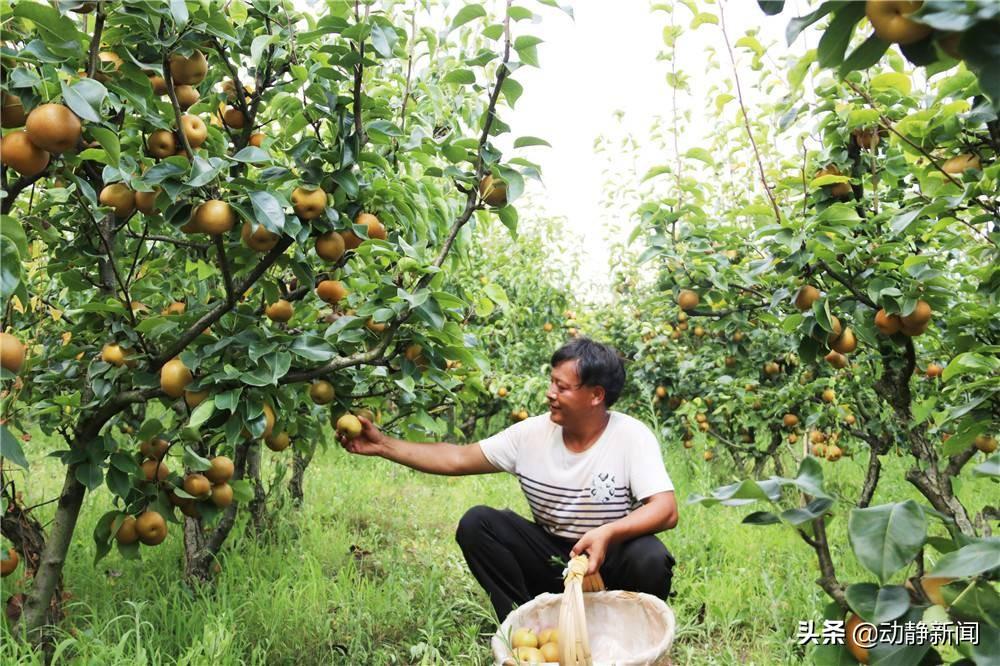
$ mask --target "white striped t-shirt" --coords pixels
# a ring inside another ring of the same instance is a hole
[[[552,422],[547,413],[520,422],[479,443],[483,453],[492,465],[517,477],[536,521],[554,535],[575,540],[591,529],[623,517],[643,500],[656,493],[673,490],[656,437],[643,423],[622,413],[611,412],[609,423],[597,442],[581,453],[573,453],[563,444],[562,427]]]

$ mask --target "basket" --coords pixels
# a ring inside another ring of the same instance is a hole
[[[674,637],[676,624],[673,612],[663,600],[648,594],[623,591],[595,591],[584,594],[585,589],[604,590],[599,575],[584,576],[587,568],[587,556],[578,556],[570,561],[563,594],[542,594],[511,612],[490,641],[496,666],[520,666],[509,646],[509,639],[515,629],[528,626],[536,632],[545,627],[558,627],[560,666],[636,666],[645,665],[664,666],[669,664],[669,651]]]

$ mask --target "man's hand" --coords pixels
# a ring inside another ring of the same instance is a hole
[[[362,425],[362,432],[356,437],[348,439],[345,434],[338,432],[337,437],[344,449],[352,453],[363,455],[380,455],[383,449],[385,443],[386,437],[371,421],[362,416],[357,416]]]
[[[606,556],[608,548],[611,544],[612,533],[609,523],[591,530],[584,534],[571,550],[570,557],[574,557],[582,553],[588,553],[588,570],[586,575],[591,575],[598,572]]]

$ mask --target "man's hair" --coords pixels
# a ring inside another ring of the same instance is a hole
[[[580,337],[569,341],[554,352],[550,362],[553,368],[565,361],[576,360],[578,374],[583,385],[592,386],[601,386],[605,392],[605,406],[609,408],[617,401],[624,387],[626,375],[623,360],[614,348],[585,337]]]

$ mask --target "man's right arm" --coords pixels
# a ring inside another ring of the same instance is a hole
[[[417,443],[389,437],[383,433],[367,419],[359,417],[363,425],[361,434],[349,441],[342,435],[338,437],[346,450],[363,455],[376,455],[419,471],[435,474],[457,476],[500,472],[486,458],[479,444],[459,445],[448,443]]]
[[[417,443],[386,437],[386,442],[380,455],[385,458],[423,472],[452,476],[500,472],[486,458],[478,442],[467,445],[458,445],[450,443]]]

